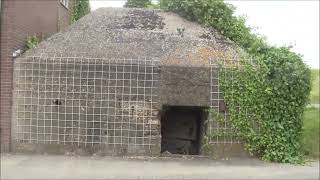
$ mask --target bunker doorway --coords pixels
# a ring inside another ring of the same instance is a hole
[[[204,129],[203,123],[205,118],[205,112],[206,112],[204,107],[184,106],[164,106],[163,109],[161,119],[161,133],[162,137],[161,142],[161,152],[168,152],[172,154],[199,155],[200,151],[202,136]]]

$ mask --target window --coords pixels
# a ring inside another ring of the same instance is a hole
[[[64,7],[69,8],[69,0],[60,0],[60,3],[63,4]]]

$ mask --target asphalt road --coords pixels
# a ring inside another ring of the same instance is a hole
[[[315,161],[302,165],[279,164],[275,163],[268,163],[255,159],[240,159],[218,160],[201,159],[197,158],[193,159],[179,158],[163,158],[125,157],[121,158],[117,157],[103,157],[91,156],[93,157],[38,155],[23,155],[1,154],[1,179],[319,179],[319,162]]]

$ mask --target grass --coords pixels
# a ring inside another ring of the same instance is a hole
[[[319,119],[320,109],[315,107],[309,107],[305,109],[303,121],[303,125],[302,144],[302,149],[304,154],[310,157],[319,159],[320,155],[319,150],[319,131],[320,121]],[[319,69],[313,69],[311,73],[312,77],[312,89],[310,95],[310,103],[313,104],[320,104],[319,99]]]
[[[319,158],[319,133],[319,127],[320,123],[319,116],[319,108],[313,108],[315,107],[311,108],[306,108],[305,112],[304,113],[304,122],[302,138],[302,149],[304,154],[310,157],[317,158]]]
[[[312,89],[310,95],[310,103],[313,104],[318,104],[320,103],[319,96],[319,69],[313,69],[311,73],[312,79]]]

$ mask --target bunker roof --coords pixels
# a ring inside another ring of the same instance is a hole
[[[234,59],[238,57],[239,48],[232,42],[213,29],[206,28],[194,22],[191,22],[174,13],[158,10],[138,9],[116,8],[100,8],[90,13],[73,24],[67,29],[52,36],[42,42],[35,48],[25,53],[28,56],[38,56],[55,57],[59,56],[66,57],[110,58],[140,59],[144,58],[149,59],[154,58],[159,60],[162,65],[202,66],[208,64],[210,59],[217,60],[221,58]]]

